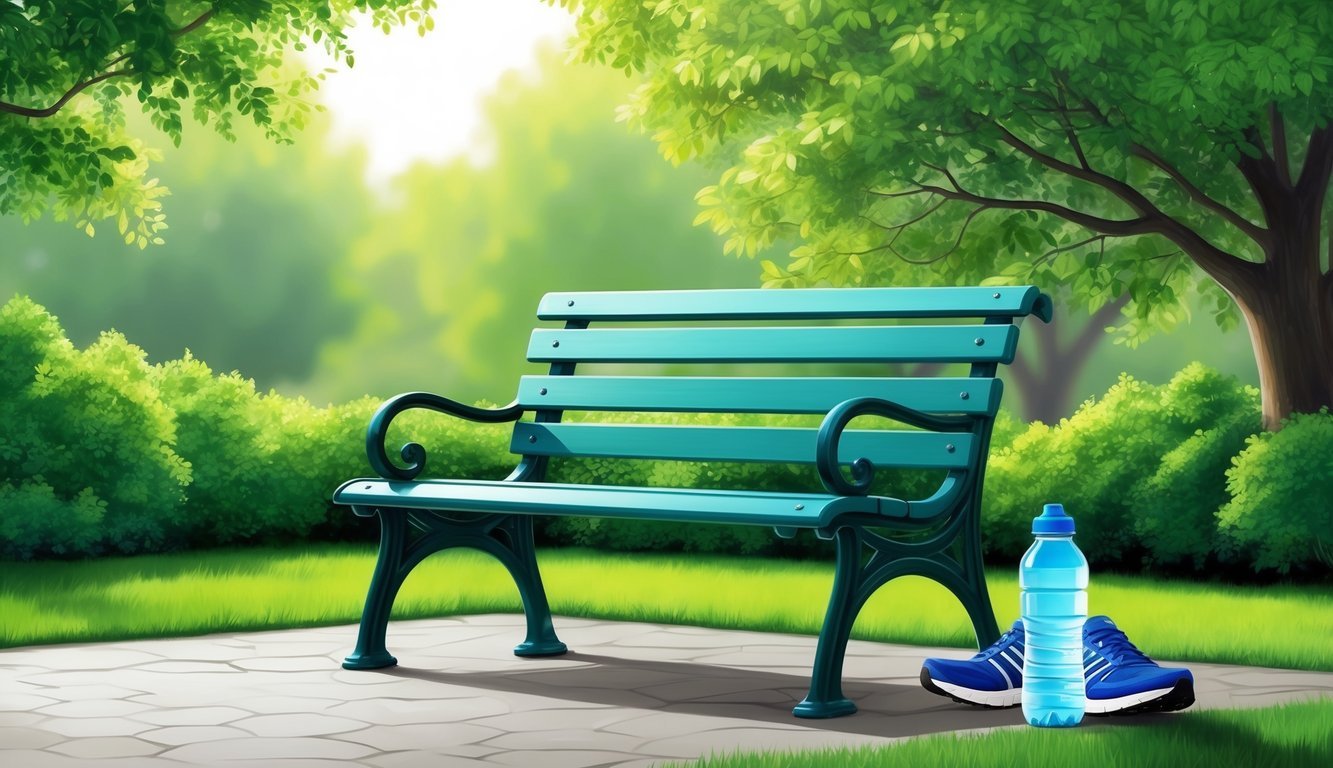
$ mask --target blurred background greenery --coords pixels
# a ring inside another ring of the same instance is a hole
[[[508,402],[522,373],[545,371],[522,360],[540,296],[547,291],[759,287],[765,258],[785,262],[790,243],[746,259],[724,253],[723,237],[695,223],[698,190],[716,181],[721,168],[666,162],[652,138],[615,121],[636,83],[613,69],[576,63],[547,34],[529,63],[500,77],[481,100],[471,147],[454,144],[452,156],[383,162],[386,141],[348,132],[335,79],[324,93],[332,107],[285,146],[238,121],[234,144],[192,123],[182,143],[151,166],[169,189],[167,243],[142,249],[125,245],[107,226],[92,239],[66,221],[0,216],[0,415],[12,428],[0,440],[0,507],[24,511],[0,518],[0,557],[27,558],[146,552],[222,544],[369,537],[370,525],[328,505],[328,489],[366,470],[360,435],[379,398],[423,388],[466,402]],[[1053,325],[1026,324],[1016,363],[1041,383],[1069,370],[1074,384],[1057,398],[1011,378],[988,476],[989,557],[1011,563],[1028,543],[1024,520],[1046,499],[1064,498],[1076,506],[1102,566],[1195,574],[1327,567],[1325,510],[1310,502],[1314,479],[1326,475],[1329,422],[1317,420],[1258,439],[1255,359],[1245,327],[1221,331],[1207,309],[1132,348],[1097,334],[1085,365],[1066,354],[1086,328],[1111,324],[1114,314],[1093,319],[1061,300]],[[699,533],[692,529],[555,521],[541,528],[542,541],[617,549],[665,548],[816,555],[828,549],[812,539],[783,550],[762,530]],[[438,420],[408,422],[437,453],[441,473],[463,477],[501,477],[512,464],[499,431]],[[456,9],[560,12],[533,0],[459,3],[441,9],[456,35],[431,44],[482,61],[486,52],[465,34],[518,37],[521,19],[497,32],[475,18],[450,17]],[[598,474],[603,481],[691,486],[704,481],[682,468],[628,464]],[[475,73],[443,72],[437,61],[410,73],[373,73],[368,82],[393,83],[394,98],[434,80],[476,80]],[[786,470],[746,465],[722,476],[735,487],[777,487]],[[356,41],[363,62],[405,43]],[[364,113],[389,110],[363,91],[351,99]],[[1299,528],[1265,513],[1270,508],[1300,509]],[[438,109],[445,122],[472,119],[456,103]],[[143,119],[129,128],[168,147]],[[895,478],[924,494],[928,478]]]
[[[322,403],[415,389],[437,390],[464,401],[508,401],[520,373],[538,370],[521,360],[538,298],[547,290],[579,290],[758,287],[758,261],[722,254],[722,238],[691,222],[699,209],[693,197],[717,172],[692,164],[675,167],[661,158],[650,137],[627,130],[613,115],[634,85],[618,72],[565,62],[565,53],[548,45],[531,70],[506,74],[484,101],[478,143],[485,152],[436,163],[419,162],[380,189],[366,182],[366,150],[355,142],[335,142],[326,116],[283,147],[240,125],[235,144],[199,128],[155,166],[170,189],[168,244],[140,251],[107,234],[91,239],[65,222],[0,217],[0,295],[25,294],[57,316],[75,345],[87,345],[106,329],[119,330],[157,362],[177,358],[187,349],[218,371],[240,371],[258,386]],[[1253,384],[1258,376],[1245,328],[1221,332],[1204,311],[1189,321],[1132,349],[1105,338],[1078,377],[1066,415],[1083,399],[1107,390],[1122,372],[1159,384],[1193,360]],[[1076,328],[1087,319],[1065,315],[1053,329]],[[1026,334],[1020,356],[1038,356],[1033,335]]]

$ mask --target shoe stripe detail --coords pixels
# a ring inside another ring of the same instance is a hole
[[[1015,670],[1020,671],[1023,669],[1023,663],[1021,654],[1015,654],[1019,657],[1016,659],[1010,655],[1009,649],[1005,649],[1007,650],[1001,651],[999,655],[1009,662],[1013,666]]]
[[[1007,671],[993,658],[987,660],[991,664],[998,670],[999,670],[1006,681],[1008,690],[1018,687],[1014,682],[1014,681]]]
[[[1111,666],[1110,662],[1102,659],[1086,668],[1084,674],[1086,680],[1091,680],[1094,676],[1103,671],[1109,671]],[[1101,662],[1105,662],[1105,666],[1099,666]]]

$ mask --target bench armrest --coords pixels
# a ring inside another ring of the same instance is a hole
[[[517,421],[525,411],[516,401],[498,409],[487,409],[466,405],[444,397],[425,392],[410,392],[395,396],[382,404],[371,419],[366,435],[367,454],[371,467],[383,478],[393,480],[412,480],[424,469],[427,456],[423,446],[415,442],[407,442],[399,453],[408,466],[399,468],[389,460],[385,444],[390,423],[398,414],[413,408],[423,408],[456,416],[477,422],[494,423]]]
[[[838,462],[838,449],[841,436],[848,423],[858,416],[870,414],[894,419],[917,427],[944,432],[966,432],[972,430],[981,415],[935,415],[916,410],[889,400],[873,397],[858,397],[841,402],[827,413],[817,433],[816,464],[822,482],[829,493],[846,496],[867,495],[873,478],[874,467],[870,460],[864,457],[857,458],[851,465],[853,480],[849,481],[842,475]]]

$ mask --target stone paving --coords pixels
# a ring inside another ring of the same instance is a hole
[[[922,691],[917,678],[923,656],[968,657],[970,652],[853,641],[848,649],[845,690],[862,708],[855,716],[826,721],[795,720],[789,710],[805,693],[815,641],[812,637],[556,617],[557,630],[573,651],[564,657],[519,660],[509,652],[524,634],[518,614],[393,622],[388,640],[401,666],[377,671],[345,671],[337,664],[353,645],[356,626],[0,650],[0,763],[9,768],[207,766],[283,768],[353,765],[379,768],[540,766],[544,768],[642,767],[740,749],[784,749],[884,743],[910,735],[1022,725],[1020,710],[977,710]],[[1197,708],[1258,706],[1294,699],[1333,696],[1333,674],[1190,663],[1196,678]],[[1089,720],[1096,728],[1169,716]]]

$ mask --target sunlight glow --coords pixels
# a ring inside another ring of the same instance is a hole
[[[320,89],[319,97],[332,113],[334,143],[357,141],[366,144],[369,158],[368,181],[378,186],[419,160],[438,162],[465,153],[483,162],[482,148],[473,141],[481,122],[480,100],[508,70],[533,68],[537,47],[543,43],[563,44],[573,30],[573,18],[565,11],[536,0],[444,0],[433,14],[436,28],[421,38],[414,28],[396,28],[389,36],[363,23],[348,31],[349,41],[355,53],[356,67],[337,65],[316,45],[306,51],[311,70],[336,66]]]

